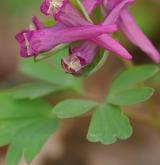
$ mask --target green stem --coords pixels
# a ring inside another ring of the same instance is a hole
[[[131,61],[126,60],[122,59],[123,64],[127,69],[132,68],[135,66],[133,62]]]
[[[80,1],[81,0],[74,0],[76,1],[76,5],[77,5],[81,12],[87,20],[91,23],[93,23],[92,19],[90,17],[85,9],[83,5]]]
[[[68,47],[70,44],[66,43],[68,44],[62,44],[58,46],[57,46],[49,52],[45,53],[43,53],[35,57],[34,60],[36,62],[46,59],[54,55],[64,49]]]

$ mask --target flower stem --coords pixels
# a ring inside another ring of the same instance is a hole
[[[80,1],[81,0],[75,0],[76,3],[81,12],[87,20],[91,23],[93,23],[92,19],[90,17],[85,9],[83,5]]]
[[[122,59],[123,64],[127,69],[132,68],[135,66],[133,62],[131,61],[129,61]]]

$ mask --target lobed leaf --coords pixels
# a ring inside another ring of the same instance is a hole
[[[121,106],[126,105],[131,105],[143,102],[147,100],[153,95],[154,90],[153,88],[143,87],[139,88],[141,87],[134,89],[125,90],[122,92],[120,92],[114,95],[110,95],[108,99],[107,100],[108,102],[112,104]]]
[[[40,82],[36,82],[38,83],[32,83],[24,84],[15,88],[12,90],[13,94],[13,98],[18,99],[31,99],[31,100],[45,96],[51,94],[51,93],[60,91],[66,89],[63,87],[51,84]]]
[[[70,85],[73,83],[74,83],[74,77],[65,73],[64,73],[60,70],[45,61],[42,61],[34,63],[32,59],[26,59],[21,62],[20,70],[25,74],[36,79],[50,83],[54,84],[55,85],[61,85],[65,86]]]
[[[93,114],[89,128],[87,136],[87,139],[92,142],[100,142],[103,144],[111,144],[115,142],[118,138],[123,140],[128,138],[131,136],[132,132],[132,128],[127,117],[123,114],[120,108],[120,107],[108,104],[103,104],[102,106],[101,104]]]
[[[65,48],[64,50],[57,53],[55,57],[54,58],[50,58],[47,60],[40,61],[38,62],[34,62],[33,59],[29,59],[21,60],[21,62],[19,68],[21,72],[35,79],[56,85],[68,87],[70,87],[77,90],[81,90],[81,79],[79,78],[77,78],[69,74],[67,74],[63,71],[61,67],[60,60],[63,55],[67,53],[66,51],[68,51]],[[55,63],[53,62],[54,60],[55,62]]]
[[[68,99],[70,100],[65,100],[56,105],[53,109],[53,111],[59,119],[60,118],[70,118],[79,116],[87,112],[93,108],[97,105],[97,103],[92,101],[87,100],[73,99]]]
[[[135,67],[125,71],[120,74],[113,82],[110,90],[110,94],[114,94],[127,89],[134,85],[136,85],[136,84],[148,79],[153,76],[159,71],[159,67],[155,65],[145,65],[143,66]]]
[[[0,121],[1,119],[5,119],[16,118],[14,119],[21,118],[27,118],[40,116],[44,116],[48,115],[49,112],[50,114],[51,107],[47,102],[41,99],[32,100],[14,100],[12,97],[12,93],[0,93]]]
[[[12,93],[0,93],[0,144],[1,146],[9,144],[9,150],[7,154],[7,164],[10,165],[17,165],[23,156],[28,162],[31,162],[32,160],[39,151],[43,145],[52,133],[54,133],[58,126],[58,119],[54,118],[51,114],[51,106],[46,102],[41,99],[29,100],[14,100],[12,96]]]
[[[57,119],[53,119],[44,118],[40,119],[36,119],[26,127],[17,133],[13,138],[9,147],[9,149],[7,153],[6,161],[8,165],[17,165],[19,161],[22,157],[23,156],[25,160],[29,163],[30,163],[51,135],[52,134],[54,133],[58,126],[58,122]]]

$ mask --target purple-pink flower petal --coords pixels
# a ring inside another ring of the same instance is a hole
[[[87,41],[82,44],[83,45],[72,47],[71,46],[69,53],[70,53],[69,56],[63,58],[61,62],[62,64],[62,66],[65,71],[65,72],[73,74],[79,74],[84,67],[92,62],[97,53],[99,49],[97,45],[89,41]]]
[[[132,16],[128,10],[128,4],[132,3],[132,1],[122,0],[108,0],[107,4],[106,5],[106,13],[108,14],[106,18],[105,23],[115,23],[116,20],[118,22],[116,23],[120,26],[119,27],[130,41],[135,45],[138,47],[148,55],[155,63],[159,63],[160,61],[160,54],[156,49],[155,47],[147,37],[138,26]],[[119,11],[117,10],[122,10],[120,11],[118,17],[115,17],[116,14],[115,13]],[[125,3],[126,3],[126,5],[122,5]],[[133,1],[134,3],[134,0]]]
[[[92,39],[92,41],[101,47],[106,49],[112,52],[113,53],[115,53],[121,57],[122,57],[127,60],[131,60],[132,58],[131,54],[117,41],[110,36],[111,35],[105,34],[103,35],[102,35]]]
[[[25,31],[22,32],[16,35],[16,38],[20,45],[21,49],[21,56],[26,57],[34,55],[36,55],[42,52],[47,51],[53,48],[59,44],[87,39],[98,36],[99,35],[104,33],[111,32],[117,30],[117,27],[114,25],[107,26],[105,25],[88,25],[76,27],[64,27],[58,24],[57,26],[53,26],[52,28],[44,28],[39,30]]]
[[[43,23],[35,16],[32,17],[32,22],[35,28],[35,29],[40,30],[38,29],[43,29],[44,27]]]
[[[55,13],[53,13],[54,17],[60,22],[67,26],[73,26],[86,25],[90,25],[90,23],[86,20],[83,17],[71,4],[70,2],[66,0],[65,2],[59,10]],[[102,47],[113,52],[118,55],[125,58],[126,59],[131,59],[132,57],[130,53],[117,41],[113,39],[108,35],[106,33],[106,37],[100,37],[100,36],[96,38],[91,40],[101,47]],[[110,40],[111,42],[111,43],[109,42]],[[84,7],[86,7],[85,5]]]
[[[147,54],[154,62],[159,63],[160,61],[160,54],[151,42],[147,37],[141,30],[136,23],[131,15],[127,9],[125,9],[121,14],[120,20],[119,21],[119,25],[123,32],[131,42],[137,46]]]
[[[124,0],[122,1],[121,1],[118,3],[117,4],[112,10],[109,9],[110,12],[108,12],[106,17],[103,23],[104,24],[111,24],[116,23],[121,14],[121,13],[124,8],[128,8],[128,4],[129,5],[135,1],[133,0]],[[113,1],[112,2],[113,4]]]

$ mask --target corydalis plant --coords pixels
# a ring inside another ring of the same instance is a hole
[[[154,89],[150,87],[144,87],[146,81],[153,76],[159,71],[159,67],[155,65],[133,66],[120,74],[111,82],[110,87],[104,98],[103,102],[97,102],[98,98],[94,100],[80,99],[73,99],[59,100],[59,95],[70,92],[76,92],[76,97],[83,98],[82,86],[81,79],[64,73],[56,62],[61,60],[64,71],[73,74],[86,73],[88,68],[92,68],[101,57],[106,49],[127,60],[131,60],[132,56],[123,46],[109,34],[121,29],[129,39],[143,50],[157,63],[159,62],[159,54],[155,48],[138,27],[127,8],[135,1],[131,0],[88,0],[81,1],[55,0],[44,0],[41,6],[42,13],[55,19],[56,23],[52,26],[46,26],[34,16],[32,20],[34,26],[19,33],[16,37],[20,45],[20,52],[23,57],[33,57],[37,59],[41,53],[47,52],[53,49],[56,52],[65,46],[67,48],[57,53],[57,56],[52,57],[50,61],[45,60],[35,64],[32,59],[26,59],[22,61],[19,68],[22,73],[28,76],[31,81],[32,77],[35,80],[21,85],[0,93],[0,146],[9,146],[6,158],[6,165],[17,165],[22,158],[29,163],[31,162],[50,136],[59,128],[59,121],[63,119],[78,117],[84,115],[88,112],[87,116],[91,118],[87,135],[87,139],[91,142],[99,142],[103,144],[110,144],[114,143],[119,139],[124,140],[129,138],[132,133],[132,127],[127,116],[128,116],[156,128],[159,132],[160,128],[159,124],[160,120],[157,110],[152,114],[153,107],[143,104],[140,106],[147,110],[145,114],[131,111],[124,114],[122,110],[124,106],[129,106],[147,101],[153,95]],[[101,9],[98,14],[104,21],[98,23],[96,14],[97,10],[95,8]],[[67,57],[63,58],[66,53],[69,52]],[[151,84],[148,80],[147,85]]]
[[[25,30],[18,34],[17,34],[16,38],[20,45],[20,54],[24,57],[37,56],[41,53],[46,52],[52,49],[61,44],[66,43],[74,44],[77,40],[81,42],[75,46],[69,46],[69,56],[63,58],[61,63],[66,73],[77,74],[81,73],[82,69],[91,63],[98,54],[100,48],[105,49],[127,60],[132,60],[132,55],[117,41],[111,37],[109,33],[113,33],[117,31],[116,26],[118,27],[118,30],[122,30],[124,34],[131,42],[137,46],[142,50],[156,63],[160,63],[160,54],[149,40],[140,29],[136,23],[128,10],[129,5],[133,4],[134,0],[87,0],[79,1],[81,10],[74,5],[74,1],[66,0],[44,0],[40,6],[41,12],[47,16],[52,16],[56,20],[56,24],[50,27],[45,27],[39,20],[34,17],[33,22],[36,29],[31,29]],[[103,21],[96,25],[94,19],[90,20],[89,16],[95,19],[94,10],[97,7],[101,8],[100,13]]]

